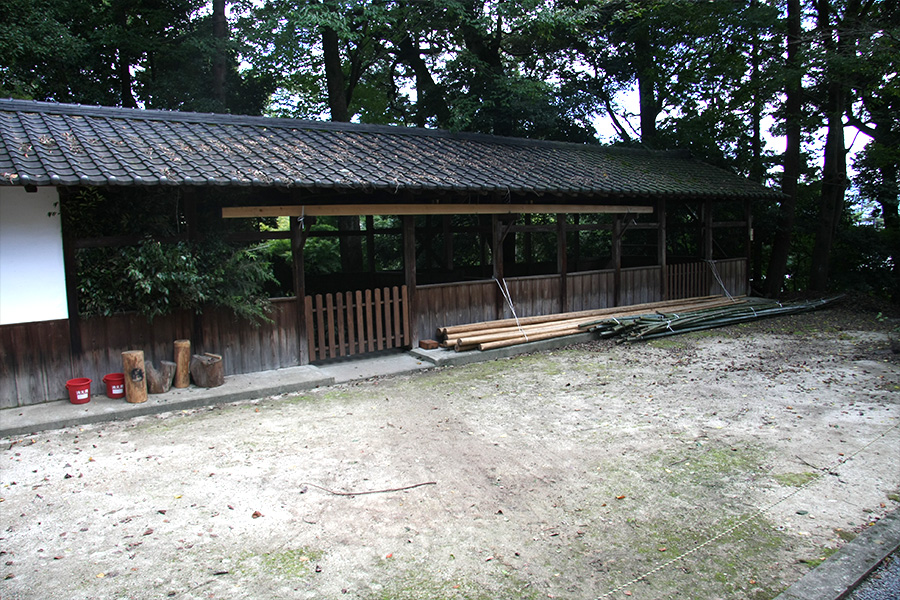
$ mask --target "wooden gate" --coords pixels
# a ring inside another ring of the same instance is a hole
[[[305,315],[310,361],[314,361],[407,346],[411,345],[408,290],[407,286],[361,290],[342,293],[306,296]]]

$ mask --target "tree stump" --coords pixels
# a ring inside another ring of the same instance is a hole
[[[168,392],[171,387],[176,370],[176,363],[171,361],[161,361],[161,365],[160,370],[156,370],[152,362],[145,362],[148,390],[150,394],[158,394]]]
[[[126,401],[130,403],[144,403],[147,399],[147,393],[144,357],[143,351],[137,350],[127,351],[122,353],[123,365],[123,369],[125,377],[125,389]]]
[[[195,384],[200,387],[210,388],[219,386],[224,383],[224,364],[221,356],[209,353],[202,355],[193,355],[190,364],[190,373],[193,378]]]
[[[174,356],[176,367],[174,379],[174,388],[187,388],[190,384],[190,376],[191,344],[190,340],[176,340],[174,343]]]

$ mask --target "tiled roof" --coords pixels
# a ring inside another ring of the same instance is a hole
[[[698,161],[684,153],[660,152],[454,133],[436,130],[256,117],[83,106],[0,99],[0,185],[169,185],[256,186],[357,191],[537,194],[582,198],[672,197],[758,198],[778,196],[775,192],[743,178]]]

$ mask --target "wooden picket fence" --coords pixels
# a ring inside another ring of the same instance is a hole
[[[310,362],[408,346],[413,342],[410,327],[408,286],[390,287],[311,296],[306,296],[305,313]]]

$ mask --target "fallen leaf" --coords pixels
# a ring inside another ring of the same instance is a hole
[[[624,499],[627,497],[624,495],[620,495],[615,498],[618,500]]]
[[[262,517],[263,515],[262,513],[258,511],[254,511],[252,514],[252,518],[256,519],[257,518]]]
[[[148,528],[143,534],[145,536],[150,535],[155,531],[151,528]]]

